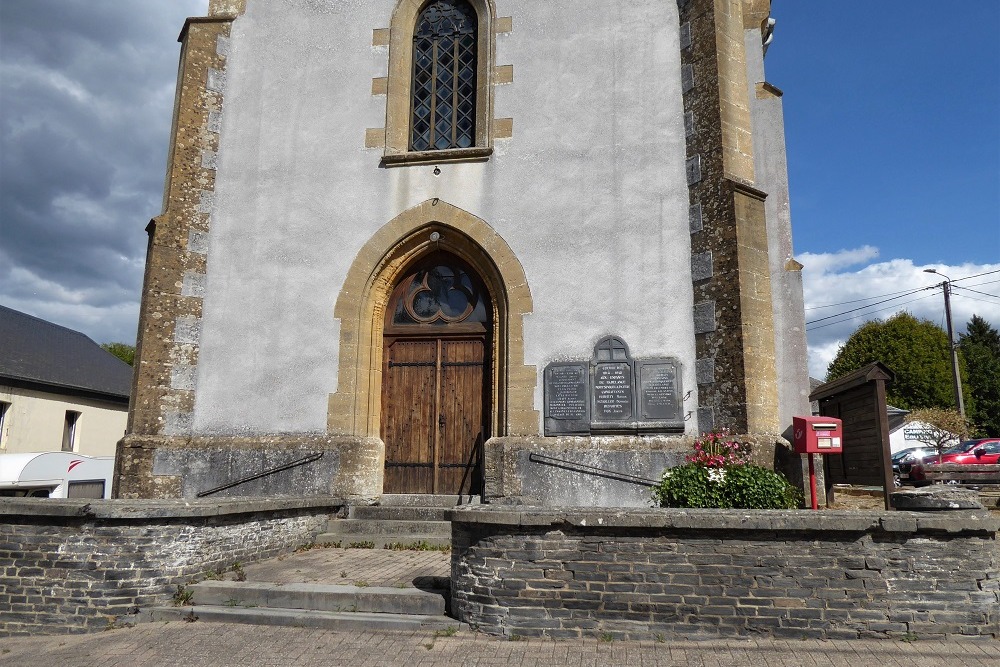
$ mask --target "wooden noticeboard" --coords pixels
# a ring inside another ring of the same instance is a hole
[[[894,489],[890,449],[886,394],[886,384],[894,381],[894,373],[883,364],[875,362],[855,372],[817,387],[809,397],[811,401],[819,401],[819,415],[840,418],[843,423],[843,453],[823,456],[828,505],[833,502],[833,484],[847,484],[865,486],[881,486],[884,491],[886,509],[892,509],[890,496]]]

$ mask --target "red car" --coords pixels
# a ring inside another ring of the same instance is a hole
[[[939,461],[937,455],[932,455],[924,459],[902,464],[900,468],[900,476],[903,481],[916,482],[926,482],[926,476],[924,470],[924,464],[948,463],[953,464],[1000,464],[1000,438],[988,438],[966,441],[944,451]]]

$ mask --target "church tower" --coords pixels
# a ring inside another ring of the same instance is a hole
[[[366,499],[385,493],[480,495],[489,502],[602,505],[645,505],[647,488],[631,483],[680,462],[698,434],[723,428],[754,444],[760,461],[795,468],[798,460],[781,458],[792,415],[809,410],[801,278],[792,250],[780,91],[764,79],[763,57],[773,29],[769,0],[581,0],[568,3],[511,0],[210,0],[208,16],[188,19],[181,34],[181,57],[163,212],[148,225],[149,241],[129,431],[118,447],[116,491],[122,497],[331,495]]]

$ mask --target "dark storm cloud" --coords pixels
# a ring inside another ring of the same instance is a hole
[[[160,210],[179,46],[175,40],[187,16],[205,14],[208,0],[0,0],[0,303],[81,330],[99,341],[134,339],[145,249],[144,224]]]

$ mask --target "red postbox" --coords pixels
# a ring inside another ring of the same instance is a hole
[[[818,506],[813,454],[841,454],[843,450],[843,431],[842,422],[839,418],[810,416],[808,417],[793,417],[793,438],[795,451],[800,454],[808,454],[812,509],[817,510]]]
[[[793,428],[794,446],[797,453],[804,454],[840,454],[843,450],[843,432],[842,421],[837,418],[811,416],[809,417],[793,417]]]

